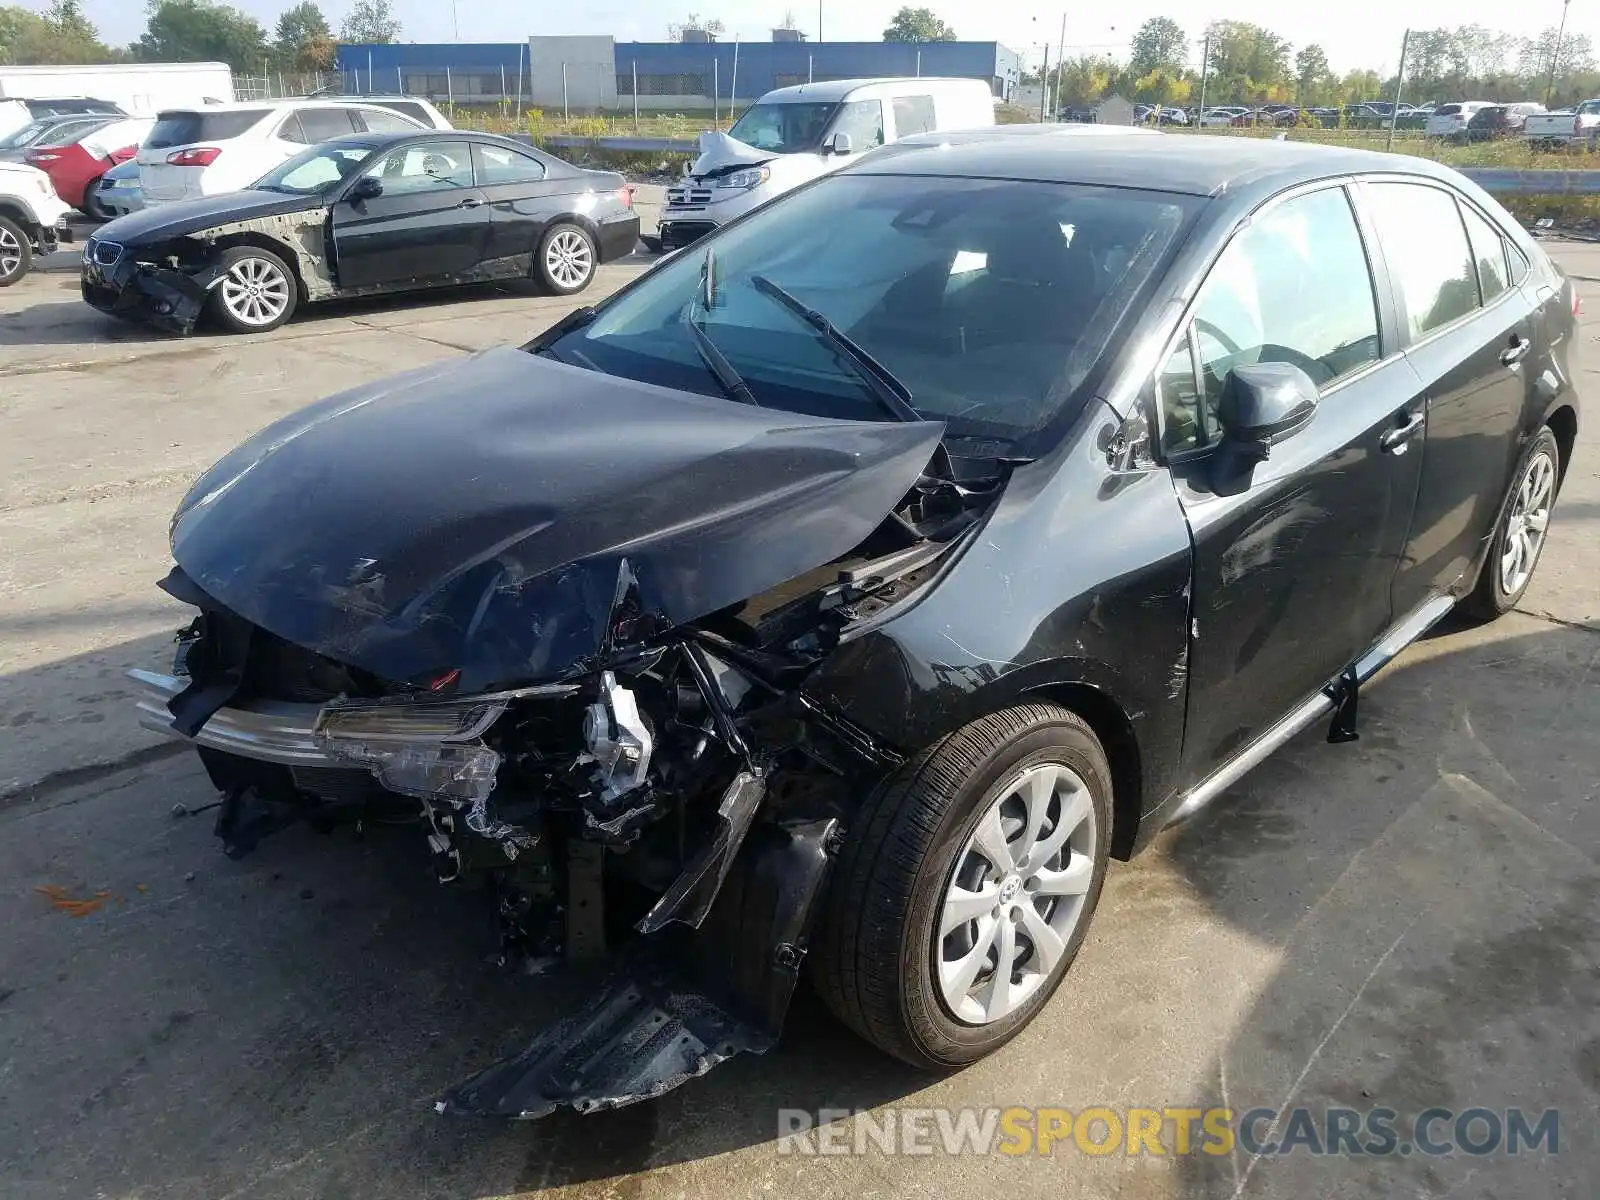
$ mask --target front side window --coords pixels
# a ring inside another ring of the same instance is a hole
[[[1123,188],[976,179],[836,174],[754,214],[658,268],[604,309],[593,323],[554,342],[555,357],[621,376],[718,397],[725,393],[698,353],[687,322],[696,322],[764,406],[855,421],[891,419],[851,367],[805,320],[774,296],[774,286],[823,316],[902,381],[920,415],[946,422],[952,437],[987,443],[1024,444],[1077,396],[1097,363],[1112,353],[1148,284],[1204,199]]]
[[[1365,197],[1392,276],[1397,280],[1413,339],[1421,337],[1475,310],[1479,301],[1477,272],[1456,201],[1451,193],[1427,185],[1385,182],[1366,185]]]
[[[1509,277],[1507,267],[1507,249],[1502,235],[1484,218],[1473,209],[1463,206],[1462,210],[1468,232],[1472,255],[1476,265],[1483,303],[1487,305],[1509,288]]]
[[[842,105],[833,130],[835,134],[842,133],[850,136],[853,151],[859,152],[883,145],[885,140],[882,103],[878,100],[851,101]]]
[[[471,187],[473,179],[469,144],[464,142],[430,142],[395,150],[382,158],[368,173],[382,181],[384,195],[405,194]]]
[[[1200,373],[1197,386],[1177,383],[1188,349],[1167,367],[1159,384],[1164,448],[1169,454],[1207,446],[1216,439],[1216,412],[1228,373],[1238,366],[1269,362],[1289,363],[1302,369],[1322,389],[1380,358],[1378,314],[1372,277],[1361,238],[1344,189],[1333,187],[1292,198],[1257,216],[1235,236],[1208,274],[1191,322]]]

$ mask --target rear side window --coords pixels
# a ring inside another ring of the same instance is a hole
[[[297,114],[306,141],[311,145],[359,131],[352,119],[353,115],[350,109],[337,108],[310,108],[299,110]]]
[[[373,100],[369,103],[399,113],[427,127],[433,127],[433,122],[429,114],[423,106],[414,102]]]
[[[1388,266],[1400,289],[1412,336],[1417,339],[1473,311],[1479,303],[1477,272],[1456,201],[1450,193],[1432,186],[1398,183],[1367,184],[1365,194]]]
[[[1466,224],[1473,258],[1476,264],[1483,304],[1487,304],[1509,289],[1509,274],[1507,268],[1507,249],[1502,235],[1484,218],[1474,210],[1463,205],[1462,210]]]
[[[227,140],[241,136],[272,111],[263,108],[222,112],[170,112],[161,114],[143,144],[147,149],[162,149],[199,143]]]
[[[416,130],[415,123],[396,113],[374,109],[364,109],[355,111],[356,120],[368,131],[378,133],[398,133]]]
[[[1226,377],[1235,367],[1267,362],[1289,363],[1301,368],[1321,388],[1380,358],[1377,303],[1365,250],[1344,189],[1334,187],[1291,198],[1260,215],[1233,238],[1208,275],[1191,324],[1200,375],[1198,388],[1184,375],[1189,348],[1185,342],[1164,369],[1160,381],[1164,448],[1169,454],[1206,446],[1215,439],[1217,410]]]
[[[1446,104],[1438,107],[1435,111],[1435,115],[1445,116],[1459,115],[1462,111],[1460,104]]]
[[[930,95],[894,97],[893,104],[896,137],[905,137],[912,134],[933,131],[936,127],[934,103]]]
[[[492,146],[475,143],[473,149],[477,162],[478,182],[480,186],[536,182],[544,180],[546,173],[544,165],[532,156],[504,147]]]

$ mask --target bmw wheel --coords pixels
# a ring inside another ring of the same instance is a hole
[[[0,217],[0,287],[9,286],[22,278],[30,270],[32,259],[32,250],[30,238],[16,223],[8,218]]]
[[[1542,427],[1522,456],[1474,589],[1460,604],[1464,614],[1487,622],[1511,610],[1526,592],[1543,548],[1560,480],[1560,447],[1551,429]]]
[[[1106,877],[1111,831],[1111,774],[1104,751],[1088,725],[1074,713],[1054,705],[1028,704],[983,717],[944,739],[879,789],[857,816],[837,862],[812,960],[824,998],[836,1015],[867,1040],[917,1067],[946,1068],[971,1062],[1001,1047],[1033,1019],[1055,991],[1082,942]]]
[[[221,280],[213,289],[212,311],[223,326],[236,333],[262,333],[278,328],[294,314],[298,298],[297,281],[285,262],[274,253],[254,246],[237,246],[224,251],[219,261],[223,271]]]
[[[570,295],[584,290],[592,280],[598,256],[594,239],[580,225],[562,222],[552,226],[542,239],[536,254],[536,272],[546,289],[559,295]]]

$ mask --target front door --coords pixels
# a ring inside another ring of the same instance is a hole
[[[1194,541],[1194,576],[1184,772],[1191,781],[1203,778],[1340,672],[1391,623],[1390,584],[1406,540],[1422,457],[1414,378],[1403,356],[1389,354],[1366,248],[1344,187],[1331,186],[1289,197],[1254,215],[1234,237],[1205,282],[1186,334],[1158,378],[1163,446]],[[1303,369],[1321,391],[1320,404],[1310,425],[1277,443],[1246,478],[1224,483],[1213,476],[1218,401],[1233,366],[1286,361]]]
[[[1538,303],[1515,284],[1528,270],[1519,253],[1483,215],[1444,188],[1417,183],[1377,182],[1362,184],[1360,199],[1384,242],[1389,271],[1412,344],[1406,353],[1426,402],[1427,435],[1421,484],[1406,555],[1393,585],[1396,612],[1407,612],[1433,595],[1452,590],[1473,563],[1482,542],[1490,536],[1519,450],[1518,435],[1534,381],[1529,378]]]
[[[473,274],[484,256],[491,221],[485,195],[475,187],[469,142],[427,141],[396,148],[363,175],[378,182],[382,192],[370,198],[340,201],[334,212],[335,272],[341,290],[431,282],[447,276]]]

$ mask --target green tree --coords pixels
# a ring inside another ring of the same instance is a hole
[[[1149,19],[1141,25],[1132,37],[1129,72],[1136,79],[1163,70],[1168,77],[1175,77],[1184,71],[1189,61],[1187,40],[1183,29],[1174,19],[1162,16]]]
[[[1330,66],[1325,52],[1319,45],[1311,44],[1301,49],[1295,57],[1296,101],[1302,107],[1324,103],[1332,76]]]
[[[1118,71],[1117,65],[1110,57],[1095,55],[1079,55],[1052,69],[1057,82],[1057,107],[1093,103],[1105,98]]]
[[[928,8],[912,8],[908,6],[900,9],[891,20],[890,26],[883,31],[884,42],[915,43],[945,42],[956,40],[956,31]]]
[[[366,44],[386,44],[396,42],[402,30],[401,23],[394,13],[391,0],[356,0],[354,5],[342,24],[340,38],[343,42]]]
[[[0,8],[0,61],[20,65],[38,65],[107,62],[119,57],[101,41],[95,27],[83,14],[79,0],[56,0],[43,15],[17,6]]]
[[[241,73],[260,67],[270,54],[265,29],[255,19],[233,7],[210,0],[153,0],[146,30],[134,48],[138,58],[147,61],[223,61]]]
[[[1210,67],[1212,79],[1209,89],[1219,103],[1235,100],[1268,100],[1286,89],[1289,79],[1290,44],[1283,38],[1262,27],[1247,22],[1224,20],[1212,24]]]
[[[332,64],[335,46],[327,20],[314,0],[302,0],[281,14],[276,26],[275,45],[280,61],[285,65],[304,71],[327,70]]]

